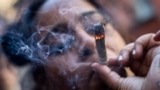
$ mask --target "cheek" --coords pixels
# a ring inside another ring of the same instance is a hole
[[[108,48],[107,51],[107,57],[108,59],[112,57],[116,57],[117,55],[117,53]]]
[[[120,50],[125,46],[125,42],[124,41],[120,35],[117,31],[117,30],[112,27],[111,24],[107,24],[105,28],[106,28],[106,39],[105,37],[106,41],[106,44],[108,48],[109,46],[110,50],[111,48],[114,53],[119,53]]]

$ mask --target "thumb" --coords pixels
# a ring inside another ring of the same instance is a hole
[[[160,76],[160,58],[160,54],[159,54],[155,56],[151,65],[151,67],[150,71],[151,71],[156,74],[159,74],[157,75]],[[159,78],[160,81],[160,77],[157,77]]]
[[[107,86],[108,86],[113,89],[118,90],[141,90],[141,89],[143,82],[143,78],[137,77],[131,77],[123,78],[119,76],[116,72],[112,71],[111,70],[110,68],[104,65],[101,65],[97,63],[93,63],[92,66],[93,69],[97,71],[102,79],[106,82]]]
[[[158,51],[157,54],[157,55],[153,57],[153,61],[152,61],[150,69],[143,84],[144,85],[142,89],[145,90],[160,90],[160,55]],[[156,50],[158,50],[157,48]]]

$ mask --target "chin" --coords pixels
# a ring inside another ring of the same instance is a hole
[[[27,90],[26,87],[33,87],[29,89],[30,90],[110,90],[103,80],[99,76],[91,67],[91,64],[95,62],[99,62],[98,52],[96,50],[95,36],[92,27],[92,25],[99,22],[104,24],[105,30],[105,39],[107,55],[108,57],[112,57],[117,55],[121,48],[125,45],[124,41],[116,30],[112,26],[96,8],[89,2],[85,0],[37,0],[28,5],[26,10],[22,11],[21,18],[17,22],[10,26],[6,32],[2,37],[2,47],[4,52],[9,59],[8,61],[13,65],[19,68],[25,67],[29,67],[27,71],[23,76],[22,80],[19,84],[22,90]],[[126,76],[126,72],[124,68],[117,66],[110,66],[111,69],[115,71],[119,74],[124,77]],[[29,80],[26,79],[29,78]]]

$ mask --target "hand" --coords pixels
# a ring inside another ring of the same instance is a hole
[[[150,34],[144,35],[137,39],[135,42],[128,45],[120,52],[120,54],[116,60],[116,58],[109,61],[108,64],[112,65],[117,64],[123,65],[124,66],[128,66],[135,74],[135,76],[131,77],[121,78],[117,73],[110,70],[110,68],[104,65],[101,65],[97,63],[95,63],[91,66],[100,74],[100,76],[106,83],[109,86],[113,89],[120,90],[160,90],[160,46],[159,48],[160,43],[155,41],[155,40],[160,41],[160,33],[157,33],[155,37],[155,34]]]

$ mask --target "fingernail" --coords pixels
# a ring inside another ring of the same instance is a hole
[[[133,50],[132,53],[132,55],[135,55],[136,54],[136,50]]]
[[[98,65],[98,63],[94,63],[90,66],[94,67]]]
[[[153,34],[153,38],[154,37],[157,35]]]
[[[121,61],[123,60],[123,56],[121,55],[119,55],[118,60]]]
[[[156,41],[160,41],[160,30],[155,34],[154,39]]]

